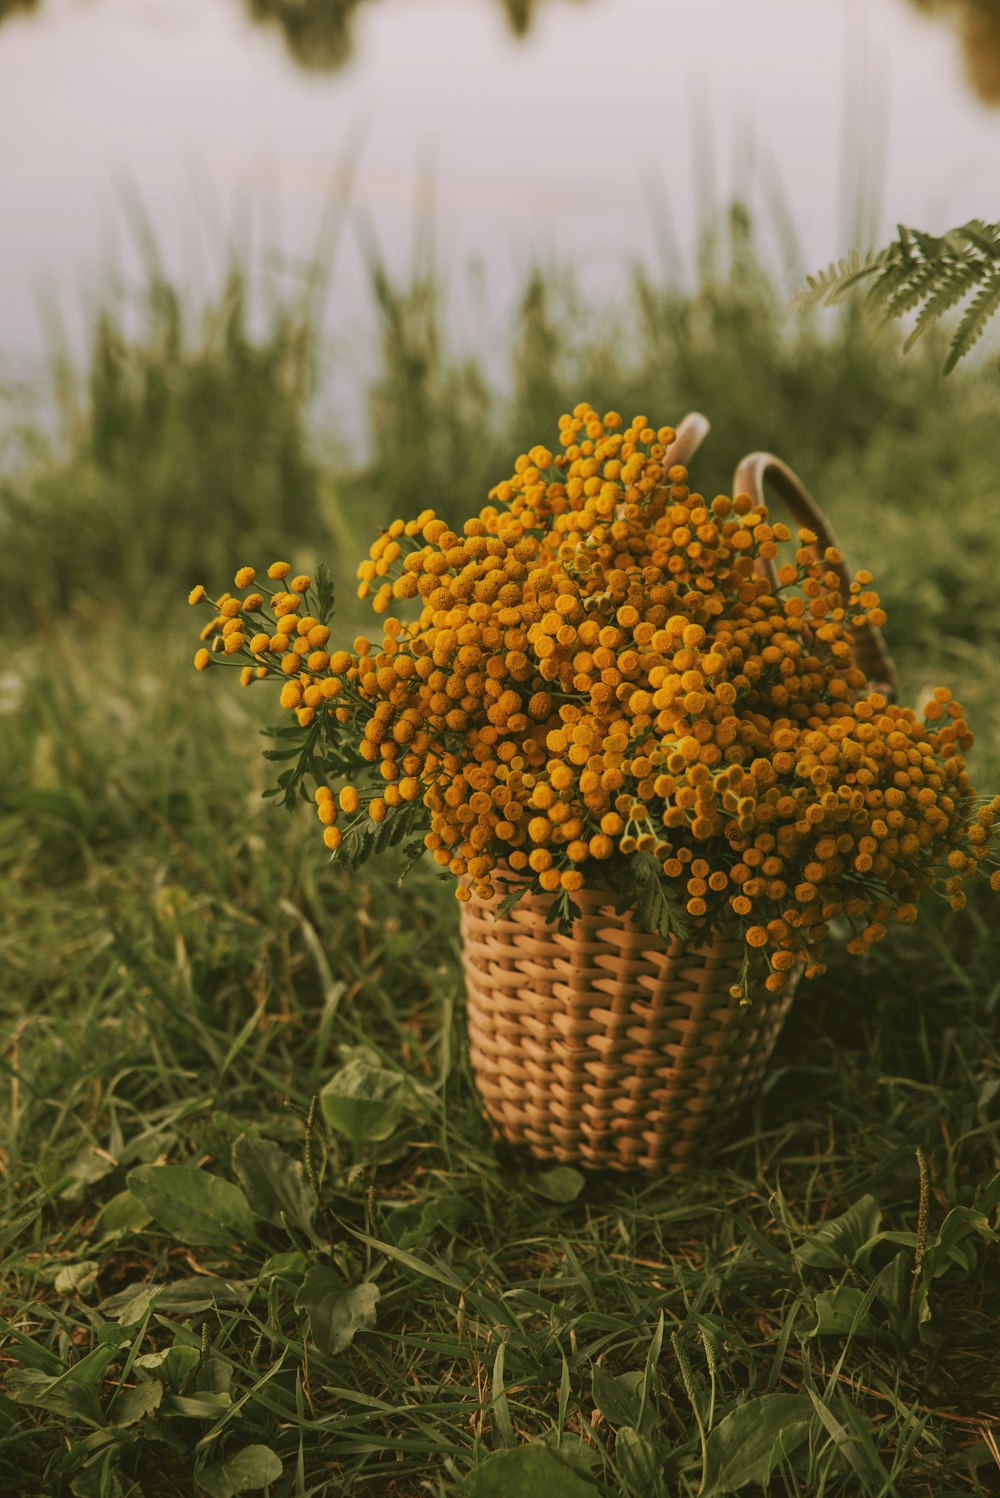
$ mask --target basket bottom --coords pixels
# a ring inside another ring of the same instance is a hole
[[[680,1085],[669,1055],[661,1057],[659,1086],[641,1097],[636,1076],[620,1078],[622,1090],[616,1093],[598,1080],[577,1090],[578,1067],[555,1061],[550,1067],[526,1068],[523,1061],[513,1069],[511,1056],[498,1054],[497,1036],[475,1020],[470,1004],[470,1056],[486,1119],[494,1138],[526,1150],[533,1158],[621,1172],[638,1171],[663,1175],[681,1173],[708,1160],[760,1086],[793,995],[787,992],[779,1005],[771,1004],[767,1023],[754,1025],[752,1045],[743,1053],[732,1053],[713,1069],[712,1085],[695,1091]]]
[[[485,1111],[495,1136],[541,1159],[600,1169],[674,1175],[707,1160],[761,1082],[794,994],[798,972],[778,995],[767,990],[755,975],[752,1004],[744,1008],[728,991],[739,975],[746,948],[741,940],[718,939],[704,949],[665,943],[618,914],[597,893],[587,892],[583,915],[563,937],[545,924],[545,910],[525,898],[502,918],[487,903],[470,900],[461,908],[471,1062]]]

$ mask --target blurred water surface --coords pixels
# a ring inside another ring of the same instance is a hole
[[[0,0],[0,369],[29,374],[46,347],[40,294],[55,287],[70,330],[116,268],[128,275],[141,257],[138,203],[172,275],[187,286],[212,285],[233,245],[254,257],[278,259],[292,276],[315,255],[325,207],[352,184],[352,207],[326,306],[326,322],[345,340],[365,334],[366,260],[374,237],[391,267],[411,264],[416,240],[431,229],[457,320],[483,333],[523,286],[528,263],[571,262],[588,296],[612,295],[631,260],[686,262],[711,211],[735,195],[747,201],[763,227],[764,253],[790,279],[905,220],[934,230],[975,214],[996,219],[1000,197],[1000,67],[1000,7],[995,0]]]

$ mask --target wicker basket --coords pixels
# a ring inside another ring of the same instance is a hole
[[[746,951],[743,940],[716,938],[704,946],[665,941],[637,926],[629,914],[617,914],[615,896],[596,888],[573,895],[582,912],[569,934],[561,935],[545,919],[551,897],[526,894],[506,915],[499,915],[500,894],[487,903],[474,897],[462,905],[461,930],[467,990],[471,1062],[486,1112],[497,1135],[537,1156],[597,1168],[675,1173],[708,1155],[762,1079],[800,976],[797,971],[777,996],[763,987],[763,968],[751,968],[751,1004],[743,1007],[729,992],[739,979]],[[836,544],[824,518],[790,469],[769,454],[756,453],[738,467],[733,490],[761,501],[765,479],[771,480],[795,519],[815,532],[822,548]],[[891,693],[894,671],[878,630],[859,630],[855,658],[873,684]],[[687,461],[709,428],[705,418],[692,414],[683,422],[664,466]],[[846,564],[839,565],[847,589],[850,580]]]
[[[487,1114],[500,1136],[536,1156],[597,1167],[665,1173],[683,1168],[718,1139],[761,1079],[794,993],[794,981],[776,996],[755,983],[752,1004],[743,1008],[728,991],[739,978],[745,950],[742,940],[715,941],[701,950],[662,940],[616,912],[614,895],[586,889],[573,896],[583,912],[569,934],[561,935],[545,920],[549,898],[526,894],[507,915],[497,915],[495,902],[472,899],[461,907],[471,1061]]]

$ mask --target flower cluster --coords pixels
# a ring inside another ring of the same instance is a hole
[[[849,951],[862,952],[885,934],[887,920],[913,921],[919,895],[939,882],[955,907],[964,903],[963,881],[990,859],[1000,798],[979,808],[962,757],[973,741],[961,708],[942,687],[919,715],[871,689],[853,660],[856,632],[886,619],[864,571],[846,586],[842,557],[805,529],[793,534],[746,494],[706,499],[689,487],[684,467],[663,468],[673,430],[580,405],[560,422],[560,452],[534,446],[459,534],[430,511],[383,530],[359,570],[359,592],[383,618],[381,641],[330,651],[330,589],[275,562],[261,584],[249,567],[236,574],[237,595],[216,599],[195,665],[239,664],[244,685],[264,676],[281,680],[280,700],[298,724],[297,764],[280,778],[287,792],[311,774],[327,847],[354,862],[384,844],[387,824],[414,834],[455,877],[458,899],[491,898],[500,885],[552,893],[554,911],[565,919],[573,892],[594,882],[642,899],[642,917],[662,931],[699,939],[718,929],[738,931],[769,960],[768,987],[777,991],[800,964],[817,974],[832,921],[850,923]]]

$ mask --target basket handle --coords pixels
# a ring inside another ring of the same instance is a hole
[[[710,430],[710,421],[700,412],[688,412],[675,430],[675,438],[666,451],[664,458],[664,475],[674,465],[688,466],[689,461]]]
[[[764,484],[768,480],[784,502],[792,518],[800,525],[810,529],[816,534],[820,548],[835,547],[841,554],[841,562],[830,564],[841,580],[845,604],[850,595],[851,573],[843,553],[824,514],[791,468],[776,456],[765,452],[753,452],[739,463],[734,476],[733,495],[747,493],[756,505],[764,502]],[[867,623],[856,628],[853,649],[855,665],[864,672],[871,686],[893,698],[896,688],[895,669],[880,629]],[[759,558],[755,564],[756,571],[775,587],[778,579],[771,559]]]

